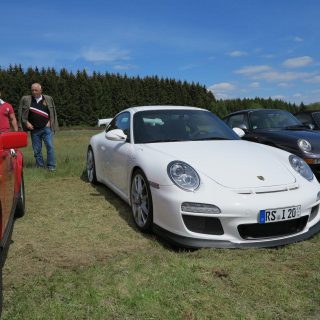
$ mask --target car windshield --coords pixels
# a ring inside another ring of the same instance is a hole
[[[164,109],[162,110],[151,110],[138,112],[134,115],[133,124],[134,139],[135,143],[151,143],[164,142],[206,140],[236,140],[240,138],[220,119],[209,111],[201,110],[189,110],[181,109],[177,110],[171,109]]]
[[[315,121],[320,128],[320,112],[314,112],[313,115]]]
[[[266,129],[292,129],[301,127],[305,127],[297,118],[293,116],[290,112],[282,110],[271,110],[265,109],[267,110],[259,110],[251,112],[249,116],[251,126],[253,130]]]

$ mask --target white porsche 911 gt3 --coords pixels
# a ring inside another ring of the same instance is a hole
[[[297,156],[275,148],[251,142],[244,141],[220,119],[207,110],[191,107],[165,106],[146,106],[128,108],[106,122],[105,130],[91,138],[87,153],[87,176],[91,183],[102,182],[122,198],[131,206],[133,219],[138,228],[144,232],[153,231],[176,245],[187,247],[266,247],[277,246],[307,239],[320,230],[320,186],[307,164]]]

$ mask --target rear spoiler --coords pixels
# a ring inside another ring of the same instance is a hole
[[[103,125],[107,126],[112,120],[114,118],[108,118],[104,119],[98,119],[97,126],[98,124],[98,128],[99,127]]]

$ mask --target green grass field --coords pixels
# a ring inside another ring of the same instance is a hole
[[[56,153],[58,168],[54,174],[33,167],[33,158],[31,145],[25,149],[25,178],[27,211],[26,216],[16,222],[9,254],[3,271],[4,283],[4,302],[3,319],[64,319],[259,319],[320,319],[320,235],[304,242],[273,249],[205,249],[189,251],[173,249],[155,236],[141,234],[134,226],[128,205],[103,186],[92,187],[87,181],[84,174],[87,143],[94,130],[60,131],[55,137]]]

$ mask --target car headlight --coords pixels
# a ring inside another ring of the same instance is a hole
[[[312,171],[305,161],[299,157],[295,155],[290,155],[289,157],[289,161],[293,169],[297,172],[303,177],[309,181],[313,180],[314,176]]]
[[[310,142],[304,139],[299,139],[297,142],[300,149],[305,152],[310,152],[312,148]]]
[[[187,191],[192,191],[196,190],[199,186],[200,184],[200,180],[199,176],[195,170],[192,167],[185,163],[181,161],[173,161],[168,164],[167,171],[170,178],[173,182],[176,185],[180,188]]]

